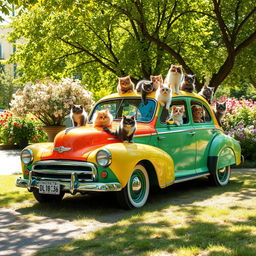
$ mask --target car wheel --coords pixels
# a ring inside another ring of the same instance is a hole
[[[119,203],[121,207],[126,209],[139,208],[145,205],[146,202],[148,198],[150,185],[149,180],[148,174],[144,166],[140,164],[136,165],[133,171],[125,188],[124,187],[121,191],[117,192],[117,198]]]
[[[216,169],[216,171],[209,176],[209,178],[212,184],[216,186],[222,186],[226,185],[229,181],[231,172],[230,166],[226,166],[226,167],[220,169]]]
[[[33,191],[32,191],[35,198],[39,203],[57,203],[61,202],[61,201],[63,198],[65,193],[64,192],[60,192],[60,194],[58,195],[43,194],[39,193],[39,190],[37,189],[33,189]]]

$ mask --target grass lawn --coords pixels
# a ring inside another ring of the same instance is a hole
[[[30,194],[23,192],[13,186],[6,191],[2,186],[5,177],[1,176],[0,189],[0,202],[4,202],[1,206],[13,206],[27,217],[31,212],[35,216],[63,217],[84,226],[89,221],[108,222],[110,226],[102,228],[95,232],[88,233],[80,238],[64,245],[37,252],[36,256],[47,255],[84,255],[88,256],[105,255],[141,255],[145,256],[156,255],[191,256],[232,256],[256,256],[256,172],[248,170],[234,170],[229,184],[224,187],[213,187],[209,186],[207,179],[198,180],[175,185],[163,190],[152,193],[146,206],[139,210],[125,211],[118,208],[112,195],[99,195],[66,197],[59,206],[41,205],[31,201],[26,204],[18,202],[14,204],[15,200],[28,200],[32,198]],[[16,177],[10,176],[6,184]]]

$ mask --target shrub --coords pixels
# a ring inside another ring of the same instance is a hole
[[[14,98],[11,103],[11,110],[16,114],[20,116],[24,116],[31,113],[39,119],[45,126],[61,125],[70,111],[71,105],[74,104],[83,104],[87,112],[89,112],[93,103],[92,99],[91,92],[85,90],[80,81],[78,80],[73,81],[72,79],[64,79],[60,82],[55,82],[46,79],[45,81],[40,81],[35,84],[27,84],[22,91],[18,90],[14,95]]]
[[[256,104],[253,100],[249,100],[243,99],[239,100],[234,98],[228,98],[222,97],[217,100],[221,101],[225,100],[227,104],[227,112],[225,117],[223,121],[223,128],[225,131],[225,133],[240,141],[242,152],[246,160],[255,161],[256,157]]]
[[[22,148],[26,146],[29,142],[34,143],[40,142],[47,141],[47,135],[42,131],[41,127],[42,123],[32,116],[23,118],[15,116],[12,112],[6,110],[0,114],[0,143],[6,145],[16,145]]]

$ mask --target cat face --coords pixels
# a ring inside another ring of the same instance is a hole
[[[154,87],[153,86],[153,82],[151,81],[145,81],[142,86],[142,88],[145,92],[149,93],[153,91]]]
[[[97,109],[95,115],[94,113],[93,121],[94,127],[96,126],[105,127],[110,126],[112,122],[113,118],[111,114],[110,114],[108,109],[104,110],[98,111]]]
[[[211,99],[213,95],[214,91],[214,88],[210,87],[209,87],[206,85],[204,85],[203,89],[202,87],[202,92],[205,97],[209,99]]]
[[[226,110],[226,102],[221,102],[223,103],[216,102],[216,111],[220,113],[224,113]]]
[[[195,81],[195,75],[185,74],[184,75],[184,79],[186,83],[193,84]]]
[[[201,119],[203,116],[203,111],[202,107],[198,106],[193,106],[192,108],[192,112],[194,119]]]
[[[170,72],[178,73],[182,74],[182,65],[171,65],[170,70]]]
[[[154,84],[159,84],[159,85],[163,84],[163,80],[162,75],[154,76],[152,76],[151,74],[150,79],[153,83]]]
[[[72,108],[72,112],[75,114],[82,114],[83,112],[83,107],[84,109],[83,105],[73,105]]]
[[[164,84],[160,86],[159,91],[160,89],[160,94],[163,95],[165,95],[166,96],[171,94],[171,88],[166,84]]]
[[[185,110],[184,106],[174,106],[176,105],[172,106],[172,115],[174,118],[178,118],[182,116],[183,116],[183,115],[185,111]]]
[[[129,76],[125,77],[119,78],[119,82],[121,87],[124,88],[130,88],[131,86],[131,82],[132,84],[130,77],[131,76]]]
[[[136,121],[134,116],[127,116],[123,115],[122,120],[123,125],[126,127],[131,127],[135,126],[135,123]]]

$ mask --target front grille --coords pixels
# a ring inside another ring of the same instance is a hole
[[[90,182],[95,180],[96,173],[96,169],[94,165],[91,163],[84,162],[78,161],[53,160],[52,160],[44,160],[46,161],[41,161],[37,162],[33,165],[32,172],[32,178],[34,178],[40,180],[51,180],[66,181],[66,182],[71,180],[71,175],[73,172],[77,176],[77,180],[80,182]]]

